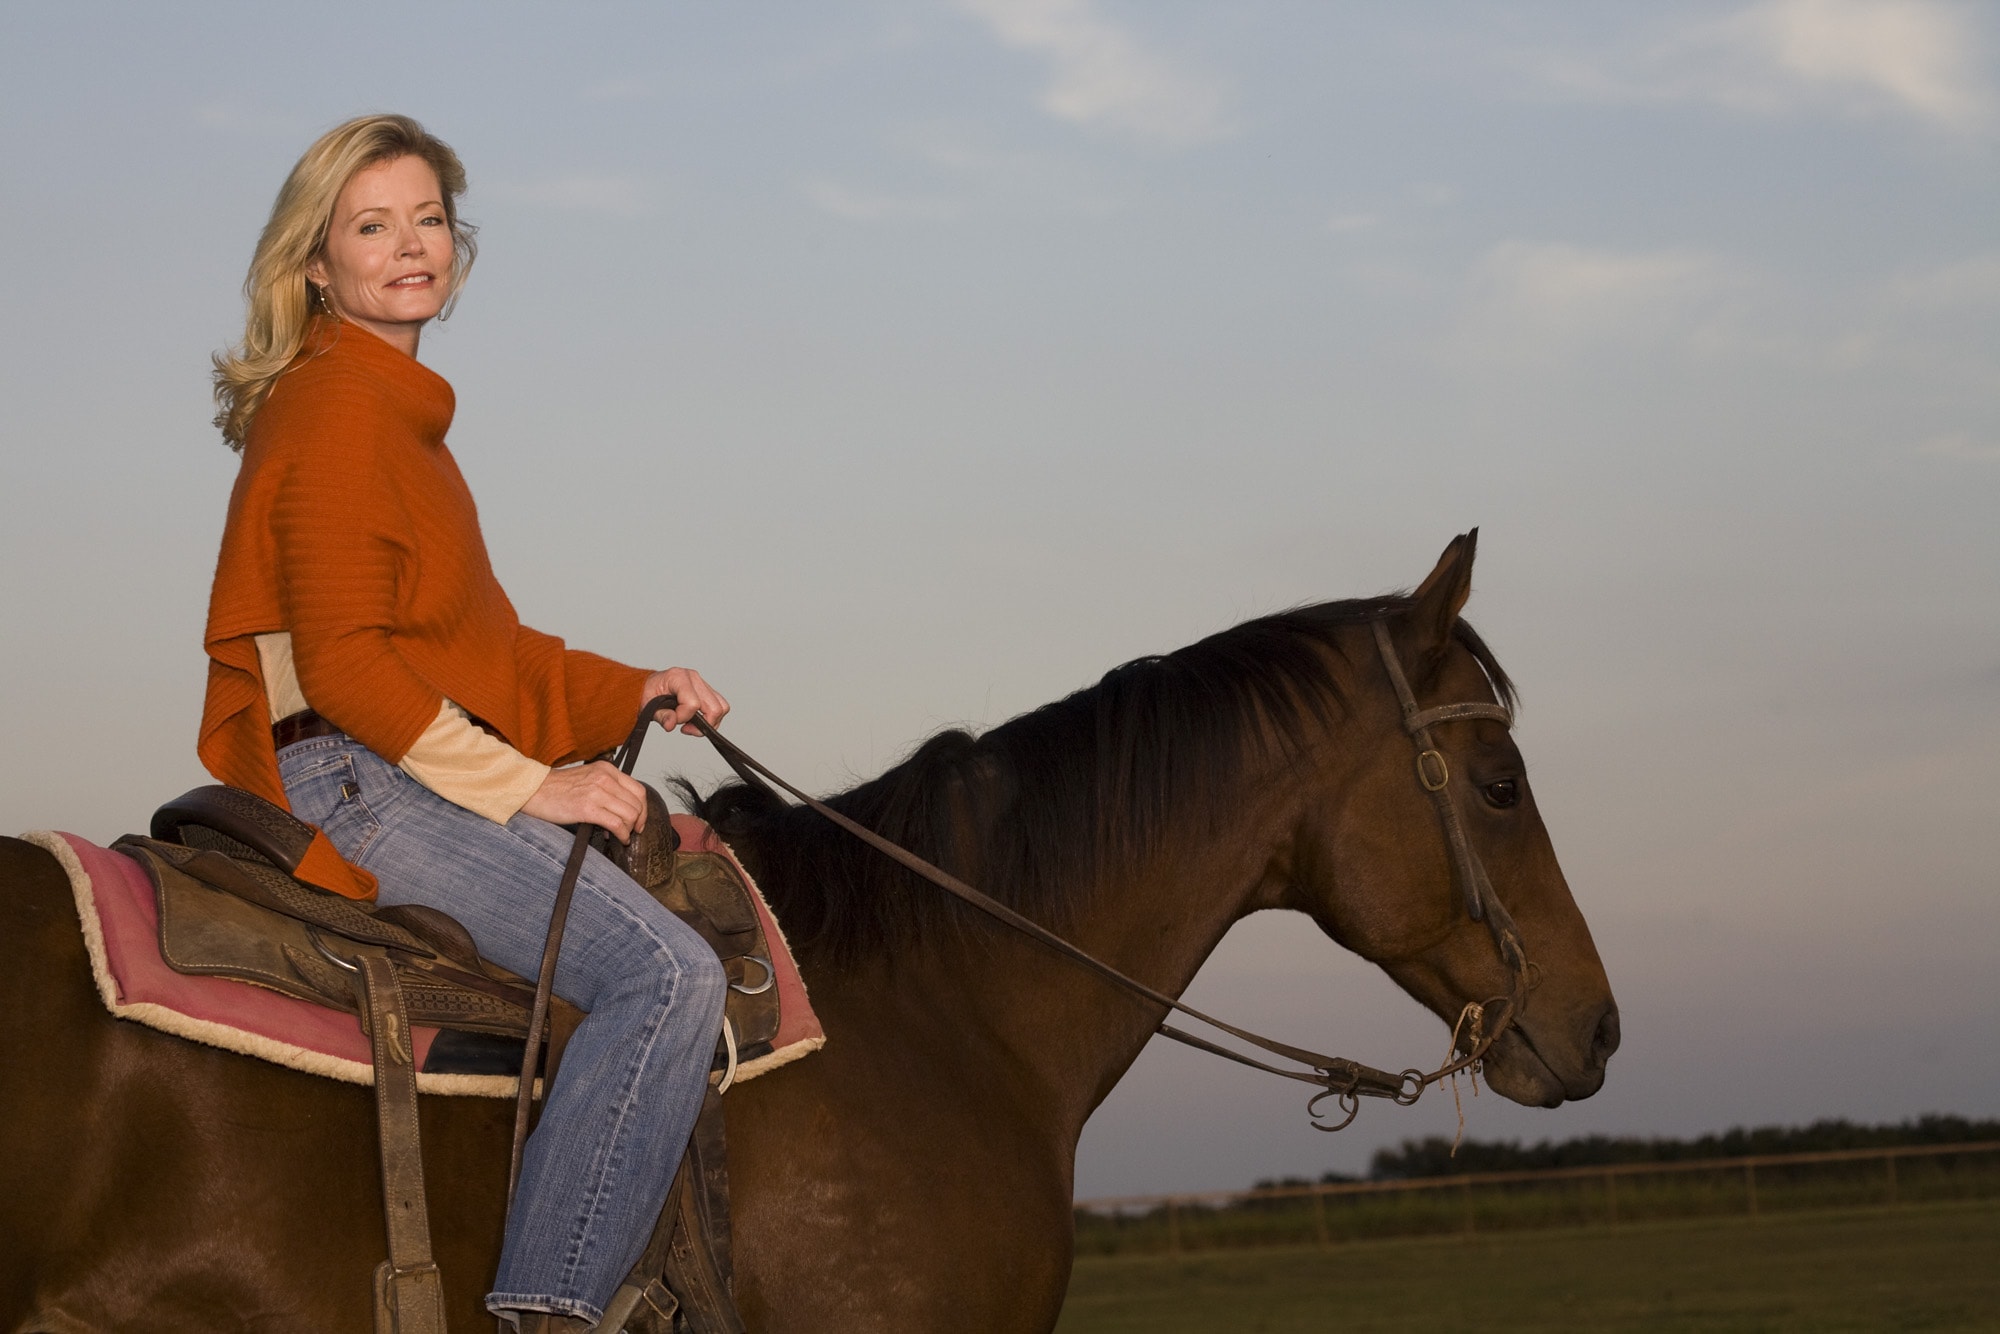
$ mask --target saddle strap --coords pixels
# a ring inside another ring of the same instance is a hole
[[[441,1279],[431,1248],[419,1126],[416,1071],[408,1015],[392,963],[383,952],[363,949],[353,960],[371,1037],[383,1193],[389,1257],[375,1272],[375,1334],[446,1334]]]
[[[721,1094],[709,1088],[685,1153],[644,1253],[610,1303],[597,1329],[607,1334],[746,1334],[734,1300],[725,1130]]]
[[[680,1299],[687,1334],[744,1334],[745,1328],[733,1299],[733,1267],[725,1132],[721,1095],[710,1087],[695,1126],[684,1165],[688,1178],[680,1195],[677,1219],[662,1276]]]

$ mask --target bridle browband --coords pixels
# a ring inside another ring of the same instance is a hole
[[[1421,711],[1396,653],[1385,621],[1372,621],[1374,639],[1401,708],[1404,728],[1416,747],[1416,776],[1436,808],[1455,876],[1470,919],[1483,922],[1512,978],[1511,993],[1469,1004],[1461,1014],[1446,1063],[1428,1073],[1413,1067],[1394,1074],[1344,1058],[1328,1056],[1265,1037],[1211,1016],[1129,976],[791,784],[729,740],[697,712],[692,723],[745,783],[777,799],[781,790],[853,836],[968,905],[1144,1000],[1185,1016],[1306,1069],[1288,1069],[1233,1050],[1162,1021],[1156,1030],[1160,1035],[1253,1068],[1320,1088],[1307,1104],[1312,1126],[1325,1132],[1343,1129],[1357,1117],[1362,1097],[1384,1098],[1403,1106],[1415,1103],[1426,1088],[1476,1064],[1518,1017],[1526,1001],[1531,969],[1512,919],[1471,846],[1451,792],[1449,764],[1431,736],[1432,727],[1453,721],[1490,720],[1512,727],[1512,712],[1498,703],[1457,703]],[[540,1021],[571,891],[593,826],[579,826],[573,854],[557,896],[528,1043],[529,1063],[539,1054]],[[665,694],[646,703],[616,762],[629,775],[654,714],[677,705],[676,697]],[[525,1061],[516,1131],[516,1173],[534,1067]],[[1319,1120],[1319,1104],[1334,1097],[1343,1117],[1332,1124]],[[1473,1020],[1464,1056],[1456,1056],[1467,1016]]]

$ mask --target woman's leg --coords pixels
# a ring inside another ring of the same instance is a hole
[[[490,1308],[557,1312],[594,1320],[640,1252],[657,1217],[700,1106],[720,1021],[727,980],[707,943],[602,856],[592,852],[576,887],[555,979],[556,992],[590,1013],[570,1041],[526,1154]],[[555,893],[572,843],[569,831],[522,815],[501,826],[442,799],[349,738],[330,736],[289,746],[279,759],[289,798],[300,817],[321,825],[343,854],[379,877],[382,903],[418,902],[447,911],[467,928],[483,955],[527,978],[536,975]]]

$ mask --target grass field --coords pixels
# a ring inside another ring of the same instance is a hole
[[[1456,1237],[1419,1237],[1335,1245],[1207,1252],[1174,1259],[1162,1256],[1080,1257],[1076,1265],[1058,1334],[1304,1334],[1308,1331],[1553,1330],[1834,1331],[1879,1330],[2000,1330],[2000,1203],[1982,1202],[1657,1222]]]
[[[1367,1183],[1375,1189],[1322,1196],[1243,1197],[1226,1202],[1182,1200],[1173,1212],[1159,1205],[1142,1210],[1077,1211],[1075,1239],[1077,1256],[1128,1256],[1438,1235],[1649,1222],[1742,1214],[1864,1209],[1879,1204],[1926,1205],[1977,1200],[2000,1201],[2000,1153],[1989,1148],[1974,1152],[1825,1161],[1808,1156],[1759,1158],[1751,1175],[1742,1159],[1679,1165],[1672,1171],[1626,1170],[1615,1179],[1585,1170],[1580,1174],[1476,1175],[1445,1180]]]

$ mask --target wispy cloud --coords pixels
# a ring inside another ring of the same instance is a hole
[[[1764,0],[1719,19],[1688,25],[1653,38],[1594,52],[1537,55],[1526,62],[1549,85],[1586,98],[1626,101],[1669,100],[1699,101],[1762,114],[1830,111],[1851,115],[1900,114],[1953,133],[1975,133],[1993,128],[1995,100],[1978,58],[1980,35],[1971,10],[1933,0]]]
[[[1691,328],[1691,345],[1712,356],[1737,362],[1760,361],[1787,371],[1848,381],[1861,377],[1887,377],[1882,383],[1927,385],[1928,411],[1948,410],[1952,403],[1991,403],[2000,392],[2000,371],[1988,349],[1995,345],[1995,319],[2000,317],[2000,250],[1874,275],[1857,275],[1850,281],[1828,281],[1825,275],[1767,272],[1749,281],[1737,266],[1724,266],[1725,282]],[[1900,453],[1977,458],[1986,448],[1975,435],[1949,432],[1888,445]]]
[[[1884,102],[1953,129],[1963,129],[1986,117],[1990,100],[1969,57],[1976,44],[1967,15],[1925,0],[1769,0],[1718,26],[1718,38],[1770,63],[1800,84]]]
[[[1398,229],[1414,215],[1431,214],[1456,205],[1460,197],[1457,188],[1441,182],[1425,182],[1407,187],[1395,197],[1371,201],[1373,206],[1358,206],[1361,201],[1350,201],[1347,207],[1337,209],[1328,215],[1326,225],[1328,231],[1337,235],[1353,235],[1378,232],[1395,225]]]
[[[645,215],[658,210],[657,191],[651,182],[637,176],[580,174],[527,182],[502,182],[489,187],[492,196],[503,201],[532,207],[626,218]]]
[[[853,187],[824,177],[815,177],[802,182],[801,188],[809,201],[824,212],[849,221],[939,221],[957,216],[963,210],[955,200],[933,196],[890,194]]]
[[[1480,360],[1513,362],[1562,360],[1599,346],[1688,334],[1713,312],[1719,299],[1739,283],[1731,266],[1713,255],[1690,250],[1616,251],[1558,243],[1511,241],[1493,247],[1474,265],[1455,343],[1459,351]]]
[[[1723,274],[1720,261],[1704,253],[1681,250],[1626,252],[1586,248],[1568,244],[1512,241],[1493,247],[1480,263],[1479,281],[1488,299],[1500,301],[1512,315],[1566,322],[1591,322],[1607,317],[1623,317],[1637,310],[1683,305],[1691,298],[1712,292]]]
[[[1044,56],[1051,66],[1051,78],[1039,101],[1048,114],[1076,124],[1106,128],[1161,147],[1187,147],[1224,138],[1232,131],[1226,116],[1224,87],[1217,78],[1147,49],[1134,35],[1096,12],[1090,0],[958,0],[963,9],[985,22],[1004,45]]]
[[[947,123],[910,124],[891,135],[889,145],[901,183],[886,187],[838,179],[821,172],[799,181],[805,198],[822,211],[852,221],[942,221],[974,214],[1004,214],[1019,217],[1104,217],[1118,212],[1126,202],[1114,184],[1106,182],[1097,166],[1068,155],[997,146],[978,135]]]

